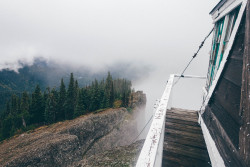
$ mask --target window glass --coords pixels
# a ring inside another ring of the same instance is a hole
[[[230,13],[228,17],[229,17],[227,25],[225,37],[223,42],[223,46],[221,54],[223,55],[229,41],[231,34],[237,18],[239,10],[239,7],[237,8]]]
[[[224,23],[225,17],[224,17],[218,21],[215,26],[214,34],[214,38],[212,46],[212,50],[210,58],[210,62],[209,69],[208,73],[209,73],[208,77],[208,81],[207,85],[209,86],[210,85],[212,81],[214,76],[214,72],[217,56],[219,51],[220,43],[222,35]]]
[[[215,25],[213,41],[211,51],[209,66],[208,70],[207,81],[207,90],[208,90],[213,81],[221,62],[228,43],[234,26],[239,12],[240,6],[239,6],[227,15],[218,21],[217,21]]]

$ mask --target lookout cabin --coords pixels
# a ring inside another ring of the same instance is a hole
[[[173,167],[177,166],[198,167],[212,166],[215,167],[250,167],[250,0],[221,0],[210,12],[214,24],[212,41],[207,76],[203,77],[190,75],[181,75],[171,74],[159,104],[157,108],[143,147],[137,162],[137,167],[145,166],[150,167],[168,166]],[[181,78],[206,79],[206,84],[203,89],[204,93],[200,111],[196,111],[174,108],[169,103],[172,89],[176,80]]]

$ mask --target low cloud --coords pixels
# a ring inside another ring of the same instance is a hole
[[[71,1],[67,0],[43,1],[24,0],[20,1],[0,1],[0,20],[1,24],[0,29],[0,69],[8,68],[17,71],[23,64],[27,64],[31,65],[34,61],[34,57],[41,57],[60,66],[60,70],[69,68],[83,70],[88,70],[92,73],[105,72],[109,70],[116,72],[122,77],[133,78],[136,89],[142,89],[147,94],[148,100],[148,111],[152,111],[155,100],[160,98],[170,73],[180,73],[186,65],[204,38],[213,26],[209,13],[217,1],[204,1],[196,0],[184,1],[140,0],[129,0],[125,1],[117,0],[102,0],[80,1],[82,0]],[[206,75],[211,39],[209,39],[202,50],[192,64],[190,69],[187,70],[186,74],[200,75]],[[179,102],[188,106],[194,103],[189,96],[191,92],[184,96],[181,91],[177,91],[176,96],[180,95],[185,97],[186,101]],[[194,80],[194,84],[200,91],[203,83],[197,85]]]

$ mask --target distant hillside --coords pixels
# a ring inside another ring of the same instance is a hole
[[[5,107],[5,102],[9,99],[14,92],[17,95],[21,95],[22,91],[33,92],[37,84],[39,84],[42,91],[44,91],[48,86],[53,88],[54,87],[59,87],[61,78],[63,78],[67,86],[70,77],[70,73],[73,72],[76,80],[77,78],[80,87],[82,87],[90,84],[94,79],[101,80],[106,76],[108,71],[104,71],[94,72],[90,71],[87,67],[75,68],[69,65],[62,65],[52,61],[49,62],[40,58],[34,60],[33,65],[27,65],[20,63],[23,67],[18,70],[18,73],[12,70],[4,69],[0,71],[0,114]],[[114,79],[119,77],[126,78],[132,80],[136,79],[146,74],[148,70],[141,68],[136,69],[128,64],[125,63],[121,64],[116,64],[108,68],[112,75]]]

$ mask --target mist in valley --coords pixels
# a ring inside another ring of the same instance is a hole
[[[71,72],[75,73],[77,79],[83,80],[90,83],[92,78],[100,78],[106,75],[109,70],[114,77],[126,78],[132,80],[133,86],[136,90],[142,90],[147,96],[147,104],[144,118],[140,115],[139,119],[140,123],[139,130],[143,127],[153,114],[155,101],[160,99],[170,74],[180,74],[198,48],[201,42],[213,27],[209,13],[213,6],[219,1],[215,0],[209,1],[190,0],[192,1],[135,0],[123,1],[119,0],[67,1],[69,0],[55,1],[33,1],[29,0],[17,1],[0,1],[0,19],[1,23],[0,32],[0,69],[12,69],[16,71],[26,65],[30,66],[36,61],[38,57],[44,61],[49,67],[47,78],[48,82],[53,86],[55,77],[67,76]],[[192,109],[199,109],[202,98],[202,87],[205,86],[205,80],[187,79],[181,79],[173,89],[172,102],[172,106],[176,107]],[[185,74],[206,76],[211,42],[211,36],[206,42],[204,46]]]

